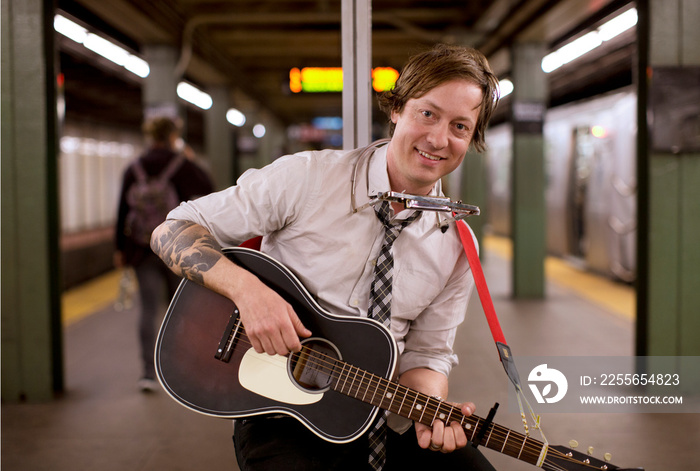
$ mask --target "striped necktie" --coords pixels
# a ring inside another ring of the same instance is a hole
[[[392,296],[392,284],[393,262],[392,245],[402,230],[412,222],[421,214],[418,210],[408,218],[394,225],[391,224],[391,209],[388,200],[375,207],[377,216],[384,226],[385,232],[383,244],[376,262],[375,270],[370,292],[370,305],[368,311],[368,317],[377,320],[389,328],[390,324],[390,315]],[[368,436],[370,449],[369,463],[373,470],[382,470],[386,459],[386,420],[387,412],[382,409],[374,426],[370,431]]]

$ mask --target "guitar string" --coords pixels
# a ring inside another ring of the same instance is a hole
[[[420,412],[421,417],[426,414],[433,415],[435,420],[440,412],[445,413],[445,417],[458,416],[455,420],[464,427],[464,420],[474,427],[472,438],[478,431],[479,422],[485,420],[477,416],[464,416],[459,409],[445,402],[411,389],[398,383],[368,372],[363,372],[362,378],[358,387],[356,380],[352,380],[347,395],[351,394],[353,384],[357,393],[353,397],[358,398],[358,393],[376,390],[381,387],[386,390],[392,385],[398,394],[400,390],[404,401],[408,392],[416,396],[413,400],[414,405],[420,397],[421,403],[425,401],[424,411]],[[544,444],[537,440],[494,423],[490,423],[491,433],[487,430],[484,436],[488,436],[488,441],[495,437],[496,442],[502,444],[501,453],[510,448],[519,450],[518,455],[528,457],[535,460],[539,457]],[[340,374],[335,367],[339,365],[347,366],[351,371],[355,369],[355,374],[363,371],[358,368],[329,356],[323,352],[303,346],[301,352],[292,353],[292,360],[295,354],[301,359],[302,355],[306,355],[306,360],[312,360],[318,371],[326,373],[332,378],[336,380],[336,386],[341,381]],[[596,469],[600,468],[575,459],[557,450],[549,448],[542,468],[554,471],[566,469],[550,461],[551,455],[576,464]],[[240,332],[231,338],[232,342],[243,341],[252,346],[245,332],[245,328],[241,326]],[[370,403],[379,407],[385,402],[386,397],[382,396],[378,404]],[[518,439],[515,444],[509,445],[508,440]],[[514,454],[504,453],[519,459],[524,460]],[[366,384],[365,376],[370,376]],[[404,406],[399,406],[398,411],[402,410]],[[342,387],[340,387],[341,393],[345,394]],[[392,398],[388,407],[394,402]],[[442,412],[441,408],[448,409]]]

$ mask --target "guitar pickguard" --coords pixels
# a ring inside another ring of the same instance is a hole
[[[305,391],[296,386],[287,373],[287,357],[277,355],[259,354],[251,348],[244,355],[239,366],[238,378],[241,386],[251,392],[282,404],[297,405],[307,405],[319,402],[323,397],[323,393],[317,393],[313,394]]]

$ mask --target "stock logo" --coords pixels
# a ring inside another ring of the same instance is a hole
[[[528,377],[529,385],[538,403],[542,404],[547,403],[555,403],[561,400],[565,395],[568,389],[568,383],[566,377],[559,370],[552,368],[548,368],[546,364],[541,364],[532,369]],[[556,385],[556,394],[552,394],[552,384]],[[545,383],[540,391],[539,384]]]

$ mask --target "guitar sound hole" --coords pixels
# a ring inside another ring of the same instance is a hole
[[[324,392],[330,387],[337,362],[340,358],[339,352],[331,343],[324,339],[318,338],[312,338],[302,341],[302,351],[291,355],[288,364],[288,372],[293,381],[301,388],[310,392]]]

